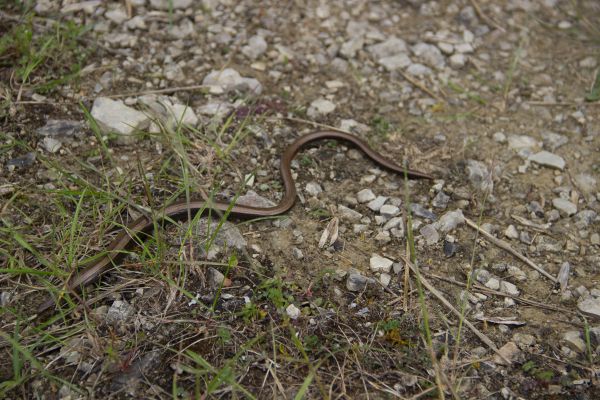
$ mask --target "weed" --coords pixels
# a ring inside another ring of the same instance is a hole
[[[79,41],[86,33],[88,29],[71,22],[54,22],[50,28],[37,24],[33,14],[26,14],[5,34],[0,39],[0,68],[14,68],[15,74],[21,84],[30,85],[32,89],[42,93],[46,93],[78,76],[84,62],[91,50],[86,47],[80,45]]]

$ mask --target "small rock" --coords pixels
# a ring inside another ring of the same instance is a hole
[[[254,35],[248,39],[248,45],[242,47],[242,53],[251,59],[255,59],[262,55],[266,51],[268,46],[267,43],[263,37],[258,35]]]
[[[442,209],[446,209],[448,203],[450,199],[450,196],[446,195],[443,191],[439,191],[436,195],[432,201],[432,206],[436,208]]]
[[[382,273],[380,276],[380,282],[384,287],[388,287],[391,281],[392,277],[390,274],[386,273]]]
[[[457,243],[448,241],[449,240],[444,240],[443,251],[445,256],[449,258],[454,256],[458,250],[459,249],[459,245]]]
[[[396,55],[379,59],[377,62],[387,70],[391,72],[399,69],[404,68],[412,64],[412,60],[405,53],[401,53]],[[431,71],[426,67],[422,66],[426,70]],[[418,75],[423,75],[423,73],[419,73]],[[413,75],[417,75],[416,73]]]
[[[548,131],[544,131],[541,135],[545,146],[553,151],[559,147],[567,143],[569,139],[565,136],[552,132]]]
[[[424,238],[427,244],[428,245],[432,245],[438,242],[440,238],[440,236],[438,232],[435,227],[435,224],[427,224],[422,227],[419,231],[420,233]]]
[[[349,273],[346,283],[346,288],[350,291],[355,292],[359,292],[365,290],[368,284],[374,282],[373,279],[364,276],[358,273]]]
[[[370,267],[372,271],[377,272],[382,272],[389,273],[392,267],[393,261],[387,258],[380,256],[376,254],[373,254],[370,259]]]
[[[218,288],[222,286],[225,280],[225,277],[221,272],[214,268],[210,267],[207,274],[208,276],[208,281],[211,287],[214,288]]]
[[[488,169],[486,164],[476,160],[467,160],[467,169],[468,177],[474,187],[479,190],[484,191],[493,191],[493,183],[492,176]]]
[[[506,362],[507,361],[511,363],[517,361],[521,353],[521,352],[517,345],[513,342],[509,342],[502,346],[499,350],[499,352],[503,357],[497,354],[495,354],[493,359],[494,363],[502,365],[511,365]]]
[[[586,345],[582,338],[579,331],[567,331],[563,336],[563,340],[568,347],[572,350],[581,353],[586,350]]]
[[[434,213],[430,211],[421,205],[416,203],[411,203],[410,207],[411,209],[412,214],[418,217],[425,218],[433,221],[437,219],[437,215]]]
[[[579,189],[585,193],[589,194],[590,193],[594,193],[597,189],[597,183],[596,179],[592,176],[586,173],[579,173],[574,178],[576,182]]]
[[[562,214],[567,216],[571,216],[577,213],[577,206],[573,203],[566,199],[560,198],[554,198],[552,201],[553,206]]]
[[[106,320],[107,324],[113,325],[119,322],[128,322],[135,312],[135,309],[131,305],[124,301],[119,300],[115,300],[109,309],[106,315]]]
[[[301,310],[293,304],[289,304],[286,308],[286,312],[289,317],[293,320],[296,320],[301,314]]]
[[[354,58],[357,52],[363,48],[364,44],[364,40],[361,34],[343,43],[340,49],[340,54],[349,59]]]
[[[529,160],[540,165],[558,169],[563,170],[566,164],[563,158],[547,151],[541,151],[530,156],[529,155]]]
[[[42,141],[42,146],[47,152],[51,153],[55,153],[62,147],[62,143],[58,140],[52,137],[44,137]]]
[[[579,66],[582,68],[592,69],[596,68],[597,64],[597,60],[596,57],[590,56],[583,59],[579,62]]]
[[[582,300],[578,302],[578,308],[581,312],[598,317],[600,317],[600,299],[596,298],[591,298],[591,297]]]
[[[369,45],[368,51],[373,55],[374,59],[378,60],[382,58],[389,57],[400,53],[404,53],[408,51],[408,49],[405,41],[401,39],[394,36],[392,36],[383,42],[370,46]]]
[[[79,137],[83,136],[85,130],[85,126],[82,122],[78,121],[66,120],[59,120],[49,119],[44,126],[37,129],[36,133],[42,136],[59,137],[67,138],[68,137]]]
[[[437,69],[443,68],[445,65],[445,58],[441,52],[436,46],[423,42],[419,42],[411,47],[411,51],[428,65]]]
[[[375,212],[378,212],[387,200],[388,198],[384,196],[377,196],[374,200],[370,201],[367,205],[368,208]]]
[[[383,227],[383,230],[390,230],[394,228],[401,228],[403,231],[403,222],[401,217],[393,217],[386,222]]]
[[[336,109],[336,104],[328,100],[322,98],[312,101],[307,111],[307,115],[312,118],[317,118],[321,116],[326,115],[332,112]]]
[[[312,181],[306,184],[305,190],[309,195],[313,196],[317,196],[324,191],[318,183],[314,181]]]
[[[520,293],[516,285],[506,281],[501,281],[499,287],[500,291],[504,293],[506,293],[513,296],[518,296]]]
[[[388,205],[386,204],[381,207],[379,211],[381,215],[387,218],[390,218],[395,216],[399,214],[400,211],[398,207],[393,205]]]
[[[24,169],[30,167],[34,162],[36,158],[36,152],[29,152],[22,156],[14,158],[8,161],[6,165],[8,170],[12,171],[16,169]]]
[[[485,284],[486,287],[493,290],[499,290],[500,288],[500,280],[494,277],[491,277]]]
[[[520,349],[524,350],[536,344],[536,340],[534,336],[530,334],[522,333],[515,333],[512,338],[513,341],[517,344]]]
[[[338,205],[338,211],[340,215],[341,218],[351,222],[356,222],[360,221],[363,217],[363,215],[362,214],[343,205]]]
[[[118,142],[129,144],[136,140],[133,135],[136,131],[146,129],[150,124],[150,118],[145,114],[132,108],[127,106],[121,101],[99,96],[94,102],[92,107],[91,114],[94,118],[105,135],[106,134],[115,133],[119,135]]]
[[[262,208],[274,207],[276,204],[270,200],[257,194],[257,193],[251,190],[247,190],[249,191],[244,195],[239,197],[236,204],[240,205],[244,205],[253,207]]]
[[[237,71],[231,68],[227,68],[222,70],[213,70],[203,79],[203,85],[209,86],[212,94],[219,94],[230,91],[235,90],[247,91],[258,96],[262,91],[262,86],[258,80],[251,78],[242,77]]]
[[[456,210],[448,212],[441,217],[438,221],[434,223],[435,227],[442,232],[445,233],[449,232],[465,222],[464,216],[461,210]]]
[[[450,66],[455,69],[459,69],[464,67],[466,64],[467,58],[468,57],[463,54],[459,53],[452,55],[449,59]]]
[[[505,237],[512,239],[517,239],[519,238],[519,234],[517,230],[514,225],[510,224],[504,232]]]
[[[292,253],[295,258],[300,260],[304,258],[304,255],[300,248],[294,247],[293,246]]]
[[[412,63],[406,70],[406,71],[409,75],[418,76],[425,76],[430,75],[432,74],[432,70],[426,66],[418,63]]]
[[[357,193],[357,199],[359,203],[365,203],[374,200],[376,197],[374,193],[373,193],[371,189],[363,189]]]

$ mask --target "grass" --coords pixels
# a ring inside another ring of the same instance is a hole
[[[33,14],[25,14],[17,20],[10,21],[12,26],[0,38],[0,68],[12,68],[18,85],[26,85],[35,91],[42,93],[48,93],[58,86],[71,81],[76,78],[91,50],[81,46],[79,42],[87,32],[87,28],[69,21],[63,22],[51,21],[49,25],[41,24]]]

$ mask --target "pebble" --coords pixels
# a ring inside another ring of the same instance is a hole
[[[383,229],[385,230],[389,230],[395,228],[401,228],[403,231],[403,222],[401,217],[392,217],[384,224]]]
[[[389,273],[392,267],[393,261],[387,258],[380,256],[376,254],[372,254],[370,261],[370,267],[372,271],[377,272],[382,272]]]
[[[439,191],[436,195],[432,201],[432,206],[439,209],[446,209],[449,201],[450,200],[450,196],[446,195],[443,191]]]
[[[589,194],[594,193],[597,189],[597,181],[594,177],[589,174],[585,173],[581,173],[576,175],[575,175],[574,179],[577,184],[578,188],[585,193]]]
[[[444,255],[449,258],[454,256],[460,247],[456,242],[452,242],[447,240],[444,240],[443,249]]]
[[[51,153],[55,153],[62,147],[62,143],[58,140],[52,137],[45,137],[44,139],[43,137],[41,144],[44,149],[48,152]]]
[[[303,254],[302,250],[296,247],[293,247],[292,252],[293,255],[296,259],[301,260],[304,258],[304,254]]]
[[[381,283],[383,287],[388,287],[391,281],[392,277],[390,274],[386,273],[381,273],[380,278],[379,276],[380,283]]]
[[[388,218],[394,217],[394,216],[398,215],[400,211],[399,207],[392,205],[388,204],[384,204],[379,210],[380,214],[385,217]]]
[[[388,197],[382,196],[376,196],[378,197],[371,201],[367,204],[368,208],[375,212],[378,212],[384,204],[387,201]]]
[[[248,39],[248,44],[241,49],[242,53],[251,59],[256,59],[260,56],[266,52],[268,46],[267,43],[263,37],[258,35],[254,35]]]
[[[495,290],[499,290],[500,288],[500,280],[494,277],[491,277],[484,285],[490,289]]]
[[[354,272],[349,274],[346,283],[346,288],[350,291],[355,292],[359,292],[365,290],[368,284],[374,283],[374,280],[366,277],[358,273]]]
[[[128,303],[124,301],[120,300],[115,300],[112,304],[108,311],[106,315],[106,324],[113,325],[120,322],[130,322],[131,317],[135,314],[135,309]]]
[[[568,143],[568,139],[566,136],[562,135],[553,132],[547,131],[541,132],[541,134],[545,147],[549,148],[553,151],[567,143]]]
[[[16,169],[25,169],[31,166],[34,162],[36,158],[36,152],[29,152],[22,156],[14,158],[10,160],[6,163],[6,166],[9,171],[12,171]]]
[[[568,200],[558,197],[560,198],[553,198],[552,203],[553,207],[557,209],[560,213],[567,216],[571,216],[577,213],[577,205]]]
[[[293,304],[289,304],[286,308],[286,313],[292,320],[296,320],[301,314],[301,310]]]
[[[506,281],[501,281],[499,286],[499,290],[504,293],[514,296],[519,296],[520,292],[516,286],[516,285]]]
[[[528,160],[540,165],[549,167],[561,170],[563,170],[566,164],[563,158],[555,154],[551,153],[547,151],[541,151],[529,156]]]
[[[536,339],[533,335],[525,333],[516,333],[512,336],[512,340],[517,344],[520,349],[525,350],[535,345],[536,343]]]
[[[314,196],[318,196],[321,192],[322,194],[323,190],[319,183],[318,183],[314,181],[310,181],[312,182],[307,183],[305,189],[305,190],[309,195]]]
[[[126,144],[130,144],[136,141],[135,132],[141,130],[148,128],[151,120],[146,114],[127,106],[121,100],[114,100],[104,97],[97,97],[92,106],[91,114],[104,134],[115,133],[119,135],[117,141]]]
[[[450,66],[455,69],[459,69],[464,67],[465,66],[467,61],[467,57],[463,54],[458,53],[451,56],[449,59]]]
[[[379,64],[389,71],[393,71],[412,65],[412,61],[407,54],[403,53],[392,56],[382,58],[378,60]],[[413,75],[423,75],[423,73],[413,73]],[[425,68],[430,71],[426,66]]]
[[[242,77],[237,71],[231,68],[226,68],[222,70],[214,70],[207,74],[202,83],[204,85],[208,86],[212,94],[219,94],[235,90],[246,91],[256,95],[260,95],[262,91],[262,86],[258,80],[251,78]]]
[[[246,194],[239,197],[236,204],[262,208],[275,207],[276,203],[258,194],[254,191],[248,190]]]
[[[432,245],[438,242],[440,238],[440,236],[438,232],[435,227],[435,224],[429,224],[422,227],[421,227],[419,231],[425,240],[427,244],[428,245]]]
[[[436,222],[434,224],[437,229],[444,233],[450,232],[454,229],[459,225],[464,224],[465,220],[462,210],[451,211],[446,213]]]
[[[598,62],[595,56],[590,56],[580,60],[579,65],[582,68],[592,69],[596,68]]]
[[[365,203],[374,200],[376,197],[374,193],[373,193],[371,189],[364,189],[360,191],[359,191],[356,196],[359,203]]]
[[[428,67],[424,65],[417,63],[412,63],[406,70],[406,71],[409,75],[418,76],[425,76],[430,75],[432,74],[432,70]]]
[[[208,270],[207,276],[209,284],[212,288],[218,288],[222,286],[225,279],[225,276],[218,270],[212,267],[209,267]]]
[[[307,111],[307,115],[312,118],[316,118],[332,113],[336,108],[336,104],[326,99],[321,98],[316,100],[312,101]]]
[[[421,218],[425,218],[433,221],[437,219],[437,215],[427,209],[421,205],[416,203],[411,203],[410,207],[413,215]]]
[[[362,214],[343,205],[338,205],[338,211],[340,215],[340,217],[348,221],[352,222],[356,222],[360,221],[363,217],[363,215]]]
[[[519,238],[519,234],[517,230],[514,225],[512,225],[512,224],[508,226],[504,232],[505,237],[512,239],[517,239]]]
[[[368,47],[368,50],[376,60],[396,55],[400,53],[406,53],[408,49],[405,41],[401,39],[394,36],[392,36],[382,42]]]
[[[499,353],[504,357],[504,359],[497,354],[494,355],[493,359],[494,363],[502,365],[507,365],[505,359],[511,363],[517,361],[521,354],[521,350],[519,348],[513,341],[507,343],[499,349]]]
[[[582,338],[579,331],[572,330],[565,332],[563,336],[563,340],[568,347],[572,350],[581,353],[586,350],[586,344]]]
[[[445,58],[441,52],[440,49],[433,45],[422,42],[420,42],[410,47],[413,54],[422,60],[428,65],[437,69],[442,69],[445,65]]]
[[[57,137],[61,137],[65,138],[70,137],[81,137],[85,132],[85,126],[82,122],[78,121],[68,120],[61,120],[49,119],[44,126],[37,129],[36,133],[42,136]]]
[[[581,312],[593,315],[600,318],[600,298],[593,298],[589,297],[591,298],[586,298],[578,302],[578,308]]]
[[[492,176],[488,169],[486,164],[476,160],[468,160],[466,169],[467,169],[468,178],[473,186],[477,189],[483,191],[493,191],[493,183]]]

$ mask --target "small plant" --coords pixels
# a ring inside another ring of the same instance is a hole
[[[57,22],[50,28],[36,24],[33,14],[27,14],[16,24],[0,37],[0,68],[14,68],[15,75],[21,84],[31,85],[33,89],[39,92],[49,92],[57,86],[74,78],[78,75],[83,63],[90,51],[85,47],[80,45],[79,41],[87,29],[72,22]]]

